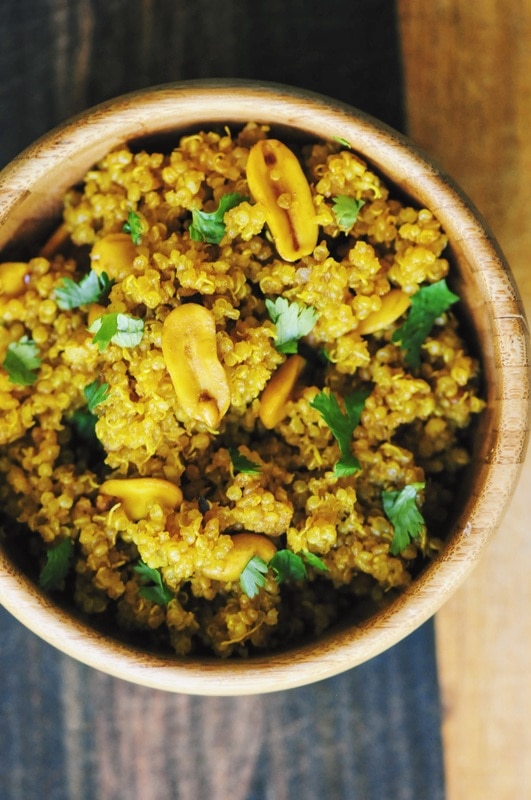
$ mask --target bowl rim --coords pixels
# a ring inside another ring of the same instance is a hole
[[[436,214],[453,244],[469,265],[489,311],[487,321],[493,332],[494,368],[498,370],[492,437],[479,474],[485,483],[479,492],[478,477],[455,525],[453,534],[442,554],[391,605],[359,625],[327,634],[314,642],[247,660],[185,659],[147,654],[97,631],[59,607],[26,576],[18,572],[4,548],[0,548],[0,603],[26,627],[67,655],[111,675],[142,685],[180,693],[217,696],[266,693],[305,685],[339,674],[383,652],[419,627],[455,592],[476,564],[503,517],[519,477],[527,445],[529,409],[529,336],[522,302],[505,259],[481,215],[459,187],[410,139],[378,120],[346,103],[300,88],[258,81],[213,79],[164,84],[132,92],[93,107],[61,124],[29,146],[0,173],[0,251],[18,232],[17,210],[47,205],[53,215],[54,204],[64,191],[61,185],[51,202],[38,191],[42,178],[60,174],[61,164],[74,163],[78,178],[109,149],[127,141],[151,135],[154,129],[164,133],[218,123],[243,123],[250,120],[286,127],[311,138],[341,138],[353,144],[353,149],[376,166],[394,185]]]

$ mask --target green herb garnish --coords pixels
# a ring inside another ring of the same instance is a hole
[[[224,217],[225,213],[248,199],[248,198],[238,193],[229,193],[224,195],[220,198],[217,210],[213,212],[206,212],[196,209],[192,209],[192,222],[189,228],[189,233],[192,240],[215,244],[219,244],[225,235],[226,227],[224,221]]]
[[[95,320],[88,328],[89,332],[93,333],[93,343],[98,344],[99,350],[103,351],[111,341],[119,346],[129,348],[137,346],[142,341],[144,330],[144,323],[142,319],[139,319],[126,314],[112,312],[103,315]]]
[[[92,270],[77,283],[70,278],[66,277],[62,278],[62,284],[54,291],[54,297],[60,309],[65,310],[77,308],[92,303],[99,302],[106,297],[113,283],[105,272],[99,274]]]
[[[406,485],[401,491],[382,491],[382,501],[385,514],[394,527],[394,534],[390,549],[391,554],[395,555],[403,551],[411,541],[419,537],[423,529],[425,522],[417,504],[418,492],[425,488],[425,483],[419,482]]]
[[[409,366],[417,368],[420,364],[420,353],[421,347],[429,334],[436,319],[452,305],[458,301],[459,297],[448,289],[445,278],[435,283],[420,288],[411,298],[411,305],[406,320],[392,335],[392,341],[399,344],[405,352],[404,359]]]
[[[298,581],[306,579],[308,575],[306,563],[315,568],[321,571],[328,571],[328,568],[323,560],[315,554],[305,551],[299,553],[295,553],[287,549],[281,549],[273,556],[268,565],[272,570],[278,583],[290,580]]]
[[[70,422],[79,437],[85,442],[90,445],[95,445],[98,441],[96,433],[96,425],[98,417],[93,413],[95,408],[106,400],[108,396],[109,386],[107,383],[100,383],[96,380],[84,388],[84,395],[87,402],[87,408],[81,408],[74,411],[70,418]]]
[[[263,559],[258,556],[253,556],[245,567],[240,576],[240,584],[243,592],[251,598],[257,594],[260,588],[265,585],[265,575],[268,571],[268,565]]]
[[[327,566],[321,558],[315,554],[307,551],[302,551],[302,555],[306,562],[312,567],[321,571],[329,571]]]
[[[140,576],[141,580],[153,585],[142,585],[139,589],[139,595],[144,598],[159,605],[166,605],[173,599],[174,595],[166,586],[163,581],[160,571],[150,567],[142,561],[138,561],[140,562],[134,567],[134,571]]]
[[[307,576],[307,569],[301,556],[287,549],[277,551],[268,564],[272,570],[278,583],[288,580],[304,580]]]
[[[68,572],[73,552],[73,543],[70,538],[66,538],[57,544],[49,548],[46,553],[46,562],[41,571],[39,578],[39,586],[46,591],[53,591],[61,588],[64,580]]]
[[[360,210],[366,201],[360,199],[358,200],[350,196],[344,195],[340,195],[333,198],[334,203],[332,208],[335,214],[338,226],[344,231],[349,231],[356,222]]]
[[[125,233],[129,233],[134,244],[137,246],[141,244],[142,228],[142,222],[140,216],[134,211],[129,211],[127,221],[123,225],[122,229]]]
[[[2,365],[8,373],[10,382],[22,386],[32,385],[37,379],[37,374],[36,370],[40,367],[41,361],[37,344],[26,336],[24,336],[16,342],[12,342],[8,345],[6,355]]]
[[[344,138],[337,136],[333,136],[333,140],[335,141],[344,147],[348,149],[352,149],[352,147],[350,143]]]
[[[81,440],[82,439],[86,444],[91,445],[96,444],[99,440],[97,439],[96,430],[97,416],[85,408],[81,409],[76,409],[72,414],[70,418],[70,423]]]
[[[234,469],[239,472],[251,474],[259,474],[261,471],[261,465],[249,459],[235,448],[229,448],[229,453]]]
[[[268,563],[258,556],[254,556],[247,564],[240,577],[240,583],[242,590],[250,597],[254,597],[265,583],[265,575],[271,568],[278,583],[290,580],[304,580],[308,576],[306,563],[316,569],[328,572],[328,568],[323,560],[315,554],[305,551],[295,553],[286,549],[281,549],[273,556]]]
[[[319,316],[313,307],[308,307],[301,305],[296,302],[291,303],[285,298],[279,297],[274,301],[266,298],[265,303],[271,320],[276,326],[275,346],[278,351],[285,354],[292,354],[297,353],[299,339],[311,332]]]
[[[84,388],[84,395],[87,402],[88,410],[92,413],[96,406],[104,402],[107,398],[109,390],[109,384],[104,382],[100,384],[97,379]]]
[[[340,448],[341,457],[334,467],[334,472],[337,477],[348,477],[361,469],[358,459],[352,454],[351,448],[352,436],[355,429],[359,424],[365,401],[370,394],[370,390],[357,390],[344,399],[345,412],[340,408],[337,398],[333,393],[323,390],[310,402],[310,406],[318,410],[323,419],[330,429]]]

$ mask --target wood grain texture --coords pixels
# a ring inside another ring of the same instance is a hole
[[[0,7],[0,72],[0,118],[10,122],[1,132],[0,167],[4,165],[39,136],[74,113],[125,92],[172,81],[194,78],[244,78],[282,82],[324,93],[357,106],[398,128],[402,125],[402,89],[394,0],[372,0],[368,9],[365,0],[327,0],[326,15],[314,0],[290,0],[288,15],[285,0],[255,0],[252,5],[238,0],[228,0],[213,7],[211,0],[70,0],[2,0]]]
[[[167,693],[129,684],[85,667],[43,643],[0,609],[0,673],[2,680],[0,695],[0,782],[2,800],[194,800],[287,800],[304,796],[307,800],[379,800],[383,798],[444,800],[438,698],[434,684],[435,666],[432,625],[422,627],[399,645],[356,670],[306,688],[254,697],[206,698]]]
[[[529,316],[531,312],[531,274],[528,261],[531,244],[531,227],[529,223],[531,158],[531,54],[529,48],[531,33],[531,4],[525,0],[509,3],[493,0],[465,4],[456,0],[436,0],[428,5],[417,0],[398,1],[404,57],[409,128],[411,135],[455,177],[486,217],[505,252],[519,286]],[[529,579],[531,568],[531,540],[528,534],[531,461],[528,456],[517,492],[501,527],[478,568],[436,618],[439,663],[444,709],[444,734],[448,800],[523,800],[529,796],[531,781],[531,725],[531,591]]]

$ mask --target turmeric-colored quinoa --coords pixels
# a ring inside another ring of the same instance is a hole
[[[285,150],[258,164],[250,181],[246,170],[250,149],[271,136],[267,127],[249,123],[240,131],[219,130],[184,136],[170,154],[133,152],[125,147],[106,155],[64,199],[63,225],[41,253],[27,262],[0,266],[0,506],[5,514],[4,535],[34,554],[34,578],[57,598],[73,600],[80,611],[151,645],[184,654],[248,655],[318,634],[345,616],[378,607],[406,587],[441,548],[460,473],[469,460],[470,426],[485,404],[479,393],[479,367],[458,330],[453,304],[437,315],[421,343],[417,363],[396,333],[412,313],[414,296],[448,276],[447,239],[433,213],[404,204],[344,141],[288,145],[303,168],[311,194],[311,210],[296,198],[300,181]],[[400,522],[383,507],[385,497],[397,499],[407,486],[411,492],[403,513],[415,513],[417,527],[398,543]],[[227,194],[233,199],[218,217],[219,243],[207,240],[193,211],[215,212]],[[65,308],[64,290],[89,276],[100,295]],[[320,408],[334,399],[349,440],[342,444]],[[285,348],[277,312],[291,310],[293,324],[308,319]],[[285,256],[285,247],[307,236],[317,235],[307,254]],[[25,352],[22,380],[10,365]],[[276,189],[276,209],[258,190]],[[357,413],[348,404],[356,396]]]

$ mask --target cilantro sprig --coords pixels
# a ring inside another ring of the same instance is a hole
[[[136,212],[131,210],[128,214],[127,220],[122,227],[123,232],[129,233],[134,244],[137,246],[141,244],[142,230],[142,222],[140,217]]]
[[[49,548],[46,553],[46,561],[40,573],[38,581],[40,587],[46,591],[53,591],[61,588],[64,580],[69,570],[73,554],[73,543],[70,538],[66,538]]]
[[[370,390],[357,390],[344,399],[344,411],[342,410],[334,393],[323,390],[310,402],[310,406],[316,409],[330,429],[339,446],[341,457],[334,466],[334,472],[337,477],[347,477],[360,470],[360,463],[351,450],[352,435],[359,423],[366,399],[370,394]]]
[[[98,444],[98,439],[96,433],[96,427],[97,419],[96,415],[90,412],[85,408],[75,409],[70,418],[69,421],[78,437],[87,445],[91,448]]]
[[[392,335],[392,341],[399,344],[404,353],[404,360],[410,366],[416,369],[420,364],[420,355],[421,347],[429,334],[437,318],[459,299],[457,295],[450,291],[444,278],[436,283],[421,287],[412,297],[409,312],[405,321]]]
[[[405,486],[399,491],[382,491],[382,501],[385,514],[394,527],[394,534],[390,549],[391,554],[396,555],[403,551],[411,541],[419,537],[424,527],[425,522],[417,503],[419,492],[425,488],[425,482],[416,482]]]
[[[229,453],[234,470],[238,472],[253,474],[259,474],[261,471],[261,465],[253,461],[240,452],[235,447],[229,448]]]
[[[283,549],[276,552],[269,563],[269,566],[272,570],[276,581],[279,583],[290,580],[297,581],[304,580],[307,576],[307,570],[302,556],[287,549]]]
[[[198,209],[192,209],[192,222],[189,228],[189,232],[191,240],[215,244],[219,244],[225,235],[226,227],[224,221],[224,217],[225,213],[249,199],[237,192],[224,194],[219,201],[218,208],[212,212],[205,212]]]
[[[61,285],[55,289],[54,298],[59,308],[63,310],[67,310],[77,308],[92,303],[100,302],[106,297],[113,283],[105,272],[99,274],[92,270],[77,283],[69,277],[63,277]]]
[[[342,137],[338,136],[333,136],[333,140],[335,141],[342,146],[348,149],[352,149],[352,146],[349,141]]]
[[[2,364],[8,373],[9,379],[11,383],[23,386],[32,385],[37,379],[37,371],[41,364],[41,360],[37,344],[26,336],[22,336],[17,342],[12,342],[8,345],[6,355]]]
[[[286,298],[279,297],[274,300],[266,299],[265,304],[271,320],[276,326],[275,346],[278,351],[285,354],[293,354],[298,352],[298,340],[311,332],[317,321],[319,315],[313,307],[308,307],[295,302],[290,303]]]
[[[109,392],[109,384],[105,382],[101,383],[97,379],[86,386],[83,390],[89,412],[93,412],[95,408],[106,400]]]
[[[96,407],[107,400],[109,389],[109,384],[105,383],[100,383],[97,379],[83,389],[85,399],[88,407],[76,409],[71,416],[70,421],[78,436],[86,443],[90,445],[97,443],[96,428],[97,416],[94,412]]]
[[[355,198],[347,195],[338,195],[333,198],[334,203],[332,207],[335,215],[337,223],[341,230],[346,232],[350,230],[358,218],[359,212],[365,203],[364,200]]]
[[[245,594],[252,598],[258,593],[259,589],[265,585],[265,576],[269,570],[268,564],[259,556],[253,556],[245,567],[240,576],[240,586]]]
[[[287,549],[283,549],[276,552],[268,563],[258,556],[252,557],[240,575],[240,584],[243,592],[252,598],[258,593],[259,589],[265,585],[265,576],[270,569],[272,570],[276,581],[279,583],[291,580],[298,581],[308,578],[307,565],[322,571],[328,571],[328,567],[322,559],[315,554],[305,551],[295,553]]]
[[[131,315],[114,312],[110,312],[99,317],[89,326],[88,331],[94,334],[92,342],[98,345],[100,351],[104,350],[111,341],[121,347],[130,348],[137,346],[142,341],[144,330],[144,321]]]
[[[158,605],[166,605],[173,599],[174,595],[164,583],[160,571],[150,567],[142,561],[140,561],[133,569],[140,577],[141,581],[145,582],[146,585],[141,585],[139,589],[139,595],[144,598]]]

